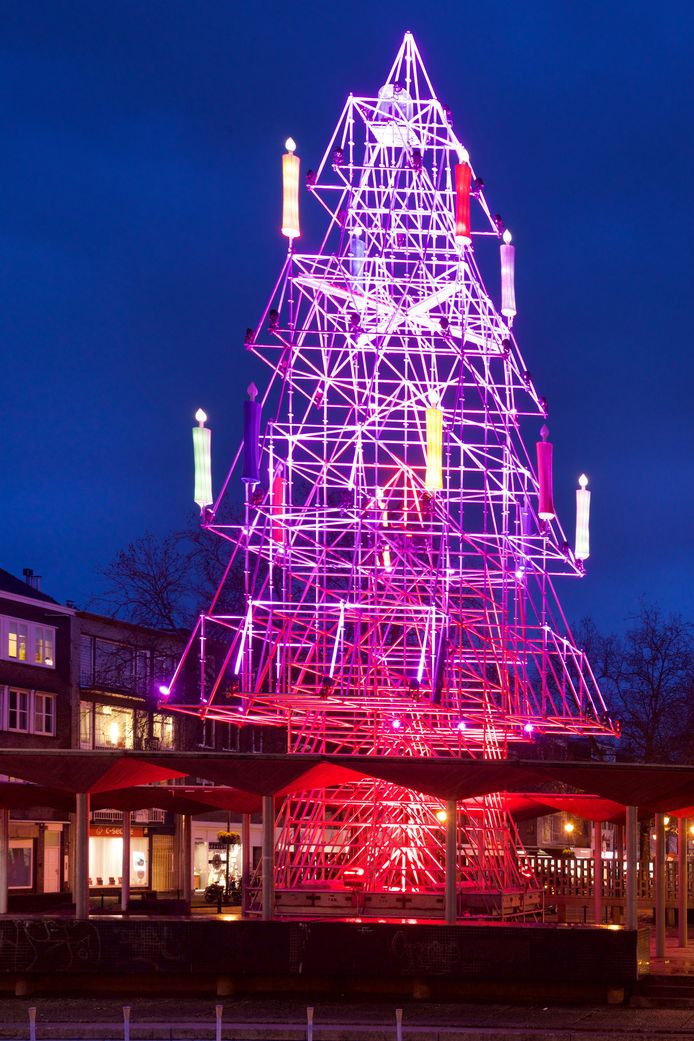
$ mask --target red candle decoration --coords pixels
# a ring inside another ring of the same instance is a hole
[[[542,441],[536,443],[537,453],[537,464],[539,488],[539,503],[538,516],[541,520],[550,521],[556,516],[553,502],[552,471],[552,458],[553,446],[547,439],[550,432],[544,424],[541,430]]]
[[[458,243],[465,245],[471,245],[470,218],[470,202],[471,168],[467,163],[459,163],[455,167],[456,207],[456,223],[455,236]]]

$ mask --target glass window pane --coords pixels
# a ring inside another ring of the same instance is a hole
[[[133,748],[134,726],[134,710],[105,705],[94,705],[94,748]]]
[[[92,731],[93,729],[92,725],[93,707],[91,702],[80,702],[80,748],[92,749],[93,745]]]
[[[21,661],[27,661],[28,628],[28,624],[13,620],[9,620],[8,627],[7,654],[11,658]]]
[[[94,642],[93,637],[82,635],[80,639],[80,686],[85,687],[91,687],[93,683],[93,652]]]

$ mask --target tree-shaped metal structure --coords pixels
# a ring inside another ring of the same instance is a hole
[[[238,725],[259,723],[283,728],[288,751],[453,757],[506,757],[510,745],[549,733],[579,735],[606,733],[605,708],[588,663],[571,638],[553,589],[554,576],[583,573],[556,519],[538,517],[538,473],[524,439],[534,439],[547,414],[512,335],[513,302],[500,314],[482,280],[476,257],[496,253],[504,225],[492,215],[465,148],[453,130],[451,114],[437,99],[412,35],[408,33],[377,96],[350,95],[321,163],[306,179],[310,195],[324,208],[328,227],[318,253],[301,253],[292,237],[285,265],[258,328],[247,333],[247,349],[270,368],[255,442],[260,403],[247,403],[246,439],[217,503],[203,513],[205,526],[230,542],[237,570],[243,569],[247,609],[239,619],[209,611],[198,622],[203,664],[201,704],[178,708]],[[368,781],[285,799],[279,818],[277,889],[294,891],[343,880],[345,871],[356,872],[367,892],[436,891],[443,883],[444,838],[440,803],[382,782]],[[497,893],[518,884],[512,832],[500,795],[463,807],[459,817],[462,883]],[[245,515],[240,525],[221,522],[220,503],[238,495],[245,479]],[[209,637],[225,643],[222,668],[207,676],[204,646]],[[471,188],[471,227],[466,224],[460,167]]]

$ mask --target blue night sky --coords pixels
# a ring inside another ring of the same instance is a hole
[[[283,258],[286,244],[279,234],[280,156],[288,133],[296,139],[304,170],[317,165],[349,91],[376,93],[406,30],[413,31],[439,96],[453,111],[455,127],[485,183],[487,197],[515,234],[519,312],[515,333],[538,388],[548,399],[555,454],[555,493],[564,527],[573,538],[575,476],[586,469],[593,493],[593,550],[587,579],[558,588],[570,619],[591,613],[604,628],[618,628],[644,597],[694,619],[692,536],[694,509],[692,286],[694,77],[691,70],[692,3],[586,2],[305,3],[150,0],[104,2],[4,0],[0,9],[1,134],[0,321],[5,377],[0,385],[2,409],[0,565],[17,574],[32,565],[49,594],[84,605],[100,587],[96,570],[147,529],[159,534],[184,526],[192,510],[192,415],[201,404],[211,416],[217,488],[238,439],[245,384],[266,374],[242,349],[244,329],[256,323]],[[319,223],[309,221],[301,248],[317,247]],[[301,194],[306,219],[311,199]]]

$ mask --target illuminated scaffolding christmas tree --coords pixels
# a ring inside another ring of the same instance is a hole
[[[292,140],[283,159],[284,197],[283,232],[289,239],[288,256],[260,324],[246,335],[246,348],[270,369],[262,397],[252,385],[244,414],[244,440],[218,501],[212,502],[207,465],[209,434],[201,417],[195,436],[199,470],[198,495],[205,526],[230,543],[232,560],[226,579],[243,571],[245,611],[239,618],[219,613],[219,596],[197,624],[203,647],[200,703],[177,708],[208,718],[282,728],[288,753],[322,752],[390,756],[504,758],[512,745],[546,735],[600,735],[611,729],[586,657],[572,641],[552,585],[556,575],[582,575],[587,546],[588,490],[579,490],[580,544],[571,550],[555,516],[546,412],[514,339],[514,246],[499,217],[492,215],[466,149],[454,132],[451,114],[437,99],[412,35],[408,33],[377,96],[350,95],[321,163],[306,175],[307,190],[325,211],[327,229],[318,253],[299,252],[299,162]],[[286,797],[278,815],[277,891],[299,892],[357,877],[367,893],[436,892],[443,886],[445,840],[440,802],[385,782],[369,779]],[[520,885],[512,827],[499,794],[462,805],[459,816],[460,882],[483,893],[501,893]],[[500,248],[501,300],[498,309],[482,281],[476,257]],[[210,676],[203,646],[210,637],[225,647],[221,666]],[[244,488],[243,520],[226,524],[221,504],[238,498]]]

